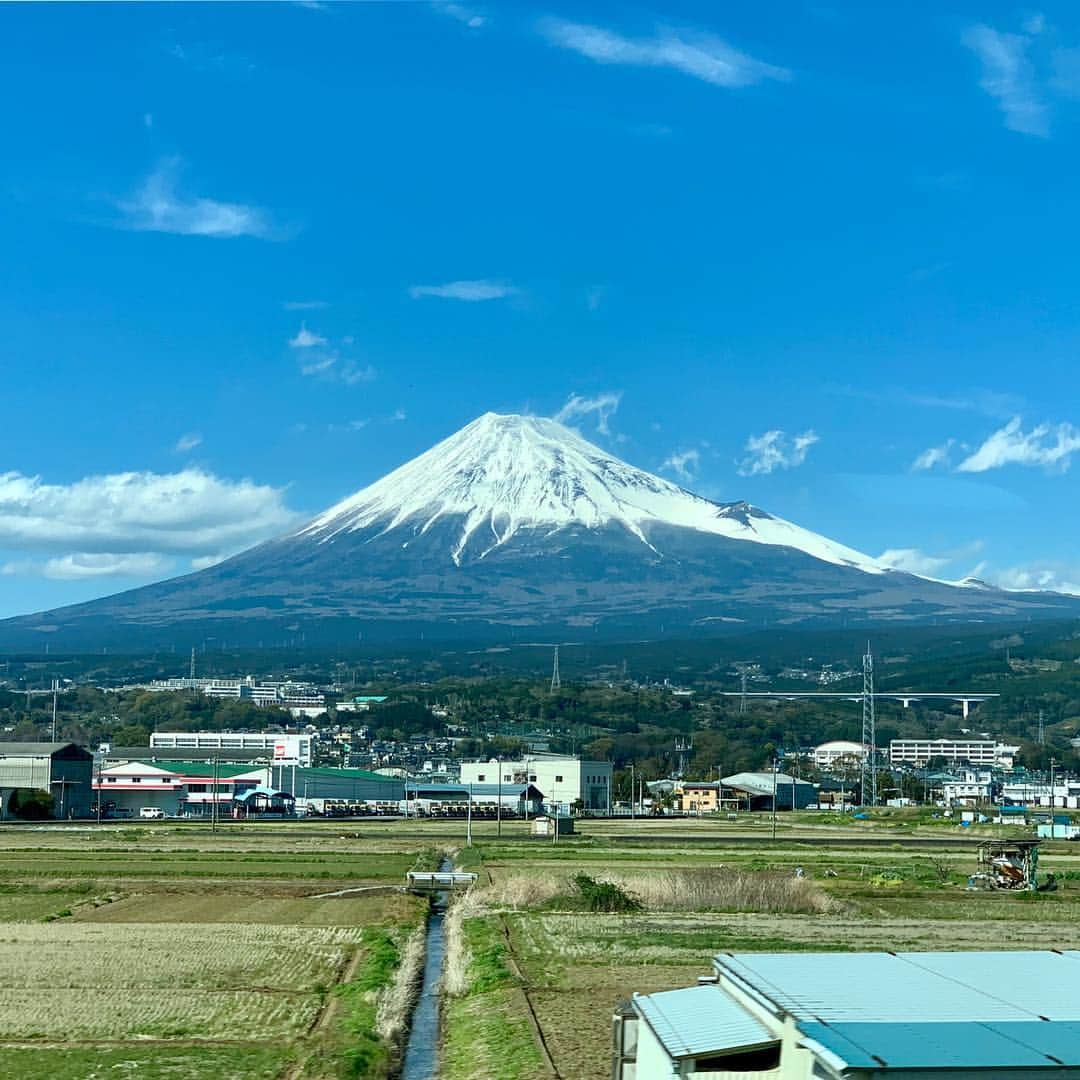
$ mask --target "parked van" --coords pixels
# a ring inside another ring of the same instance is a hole
[[[164,819],[166,816],[165,811],[159,807],[141,807],[139,815],[141,819]]]

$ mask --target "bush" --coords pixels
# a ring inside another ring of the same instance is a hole
[[[588,911],[599,913],[630,913],[642,911],[642,904],[635,896],[612,882],[598,880],[584,873],[579,873],[572,878],[572,883]]]

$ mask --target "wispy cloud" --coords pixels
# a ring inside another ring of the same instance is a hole
[[[689,482],[693,479],[700,461],[700,452],[696,449],[689,449],[671,453],[660,466],[661,470],[666,470],[671,472],[679,479],[685,482]]]
[[[998,419],[1007,419],[1025,407],[1025,400],[1017,395],[978,387],[952,393],[941,393],[927,392],[900,387],[890,387],[870,389],[848,385],[836,388],[836,392],[855,398],[893,406],[913,406],[921,408],[972,412]]]
[[[407,419],[407,414],[404,409],[398,408],[388,417],[388,421],[392,423],[403,422]]]
[[[948,467],[951,462],[951,452],[956,443],[955,439],[949,438],[941,445],[928,448],[918,455],[911,467],[913,471],[926,471],[941,466]]]
[[[161,164],[146,180],[131,198],[120,203],[119,207],[123,214],[122,225],[133,230],[222,238],[252,237],[271,240],[273,231],[269,218],[261,209],[248,205],[180,194],[177,184],[180,161],[176,159],[169,159]]]
[[[957,465],[957,472],[979,473],[1008,465],[1017,465],[1063,471],[1069,467],[1073,454],[1080,450],[1080,429],[1069,423],[1040,424],[1025,433],[1020,417],[1014,417],[1004,426],[993,433],[971,454]]]
[[[453,2],[441,2],[437,0],[431,5],[434,10],[463,24],[471,29],[478,29],[484,26],[488,20],[486,16],[467,6]]]
[[[981,70],[979,86],[996,101],[1002,113],[1006,127],[1020,133],[1046,138],[1050,133],[1049,109],[1044,100],[1040,83],[1028,54],[1034,35],[1042,31],[1042,24],[1029,22],[1027,34],[1001,32],[982,23],[969,28],[962,37],[962,43],[978,57]]]
[[[190,432],[183,435],[179,438],[174,446],[175,453],[186,453],[202,444],[203,440],[201,433],[195,432]]]
[[[789,438],[783,430],[775,429],[758,436],[749,437],[745,446],[746,456],[738,463],[737,472],[744,476],[767,475],[777,470],[783,470],[800,466],[806,459],[810,447],[819,441],[819,437],[812,429]]]
[[[300,328],[296,335],[288,341],[289,347],[301,349],[321,346],[327,344],[327,339],[307,329],[306,324],[302,323]]]
[[[571,424],[577,419],[590,415],[596,415],[596,430],[603,435],[610,435],[609,419],[616,413],[621,401],[622,391],[601,393],[592,397],[586,397],[572,393],[566,402],[553,418],[558,423]]]
[[[719,87],[741,88],[767,80],[789,80],[792,74],[787,69],[763,62],[736,49],[718,37],[697,31],[662,29],[652,36],[632,38],[601,27],[554,18],[539,21],[538,30],[551,44],[576,52],[600,64],[669,68]]]
[[[478,280],[461,280],[439,285],[413,285],[408,291],[410,297],[414,299],[432,297],[470,302],[483,302],[511,297],[520,294],[520,289],[508,283],[484,279]]]
[[[320,310],[328,308],[330,306],[326,301],[318,300],[307,300],[303,301],[285,301],[282,306],[285,311],[297,311]]]
[[[351,359],[343,360],[335,354],[315,356],[300,363],[300,371],[302,375],[316,378],[326,381],[335,381],[351,386],[375,380],[379,374],[372,365],[362,365]]]

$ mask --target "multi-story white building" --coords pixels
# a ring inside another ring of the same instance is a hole
[[[960,805],[972,805],[990,801],[992,786],[992,773],[988,770],[967,769],[962,771],[959,777],[941,782],[944,803],[949,806]]]
[[[310,766],[312,761],[312,735],[306,734],[243,733],[233,732],[156,732],[150,735],[150,750],[220,750],[224,754],[231,750],[246,750],[265,751],[268,758],[279,764]]]
[[[943,759],[949,762],[964,763],[976,766],[992,766],[996,764],[1011,766],[1013,756],[1018,751],[1018,747],[1004,745],[988,739],[904,739],[890,741],[889,756],[892,765],[906,764],[923,766],[933,759]]]
[[[533,784],[542,794],[546,805],[568,806],[579,800],[586,810],[610,811],[613,768],[610,762],[594,761],[570,757],[535,755],[514,761],[491,759],[484,762],[466,762],[461,765],[460,784]]]
[[[311,684],[288,681],[257,682],[252,675],[241,679],[179,678],[152,681],[146,688],[155,691],[174,691],[193,690],[213,698],[234,698],[251,701],[261,707],[274,706],[287,709],[293,716],[318,716],[326,711],[325,695]]]

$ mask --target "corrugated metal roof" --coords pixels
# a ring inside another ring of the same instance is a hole
[[[689,1057],[743,1047],[759,1046],[779,1041],[768,1029],[718,987],[714,985],[704,985],[647,995],[634,995],[634,1005],[673,1059]]]
[[[904,1023],[960,1021],[992,1022],[1037,1020],[1042,1017],[1080,1022],[1080,953],[1038,952],[949,953],[743,954],[716,957],[717,967],[747,983],[799,1020],[839,1023]]]
[[[801,1022],[799,1027],[803,1034],[841,1058],[849,1069],[907,1069],[1056,1068],[1062,1066],[1080,1066],[1080,1024],[1029,1021],[1016,1023],[928,1022],[919,1024],[879,1023],[856,1023],[829,1025],[813,1022]]]
[[[958,953],[743,954],[716,956],[716,968],[794,1017],[801,1033],[841,1059],[850,1069],[906,1068],[1015,1068],[1020,1069],[1080,1067],[1080,952],[1026,951]]]

